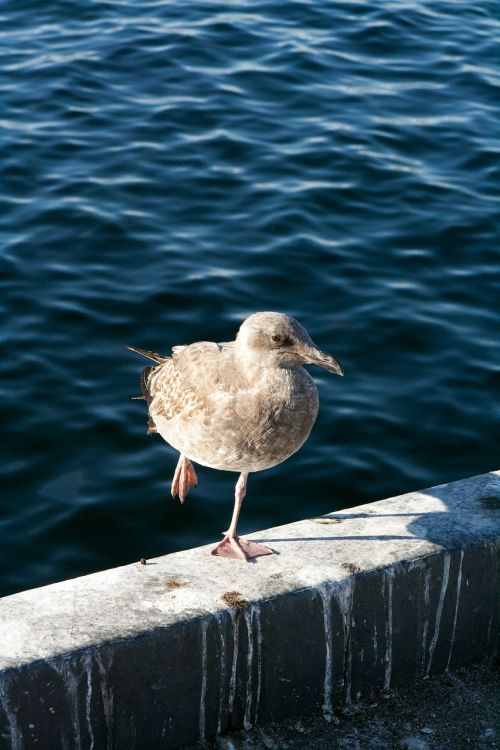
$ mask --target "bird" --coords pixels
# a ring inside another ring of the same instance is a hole
[[[141,377],[141,390],[148,407],[148,433],[157,433],[180,454],[171,485],[171,494],[183,503],[188,492],[198,482],[193,463],[223,471],[237,472],[232,520],[221,541],[212,550],[212,555],[244,561],[273,553],[268,546],[237,536],[237,527],[249,474],[271,468],[283,462],[298,450],[308,438],[318,413],[319,401],[316,384],[303,365],[313,364],[341,377],[345,373],[338,359],[320,350],[302,325],[291,316],[277,312],[257,312],[246,318],[241,325],[234,341],[218,343],[205,341],[173,347],[169,357],[134,346],[127,348],[154,361],[155,365],[144,368]]]

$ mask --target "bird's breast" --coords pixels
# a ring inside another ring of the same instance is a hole
[[[318,408],[318,393],[313,380],[302,367],[291,370],[278,370],[254,381],[232,393],[213,393],[208,410],[188,419],[155,420],[158,431],[168,442],[195,462],[218,469],[233,471],[259,471],[279,464],[299,449],[308,437],[316,419]]]

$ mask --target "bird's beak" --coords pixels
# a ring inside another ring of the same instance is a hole
[[[305,364],[313,364],[321,367],[334,374],[342,376],[345,374],[342,366],[338,360],[332,356],[320,350],[314,345],[305,344],[300,350],[299,354]]]

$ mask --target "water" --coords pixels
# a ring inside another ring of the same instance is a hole
[[[322,408],[314,432],[300,453],[276,469],[251,477],[240,530],[248,531],[497,468],[500,407],[500,272],[499,227],[500,83],[498,6],[493,2],[307,2],[92,2],[13,0],[2,5],[1,151],[4,171],[0,190],[2,238],[0,304],[3,316],[0,365],[3,418],[0,540],[3,594],[215,540],[229,523],[235,476],[199,468],[200,485],[182,507],[168,496],[176,455],[159,438],[147,437],[143,402],[134,401],[142,362],[122,346],[129,342],[167,353],[171,345],[202,339],[228,340],[248,313],[269,308],[296,315],[320,346],[340,358],[347,372],[344,380],[316,370]]]

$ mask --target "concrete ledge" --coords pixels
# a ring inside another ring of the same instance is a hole
[[[235,727],[320,709],[328,719],[336,703],[478,659],[495,650],[499,624],[500,472],[492,473],[253,534],[278,552],[251,565],[210,557],[207,546],[175,554],[14,595],[0,601],[0,747],[21,750],[28,748],[145,748],[172,748]]]

